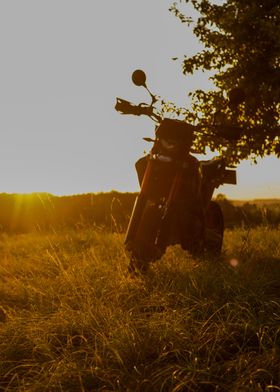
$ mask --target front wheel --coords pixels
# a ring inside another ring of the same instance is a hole
[[[166,246],[160,239],[160,234],[162,227],[162,213],[158,204],[148,199],[145,202],[133,233],[133,235],[126,235],[125,246],[130,258],[129,272],[138,271],[144,273],[147,271],[150,263],[161,258],[165,251]],[[131,221],[133,222],[134,216],[132,215]]]
[[[222,212],[221,208],[218,203],[214,202],[215,201],[210,201],[209,205],[206,212],[205,223],[205,248],[206,254],[213,256],[219,256],[221,253],[223,241],[224,227],[224,221]]]

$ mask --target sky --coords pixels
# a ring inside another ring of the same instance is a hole
[[[62,195],[115,190],[122,191],[139,191],[134,163],[150,146],[141,137],[153,137],[154,126],[150,119],[130,116],[122,116],[114,110],[116,96],[127,99],[135,103],[149,102],[149,97],[145,90],[134,86],[131,81],[131,72],[140,68],[145,70],[149,87],[153,92],[182,106],[188,104],[187,93],[197,88],[210,88],[207,74],[200,72],[194,76],[182,74],[180,58],[195,53],[202,48],[190,31],[167,10],[173,1],[165,0],[112,0],[104,1],[82,0],[2,0],[0,4],[0,129],[2,140],[0,147],[0,192],[14,193],[45,192]],[[237,167],[238,186],[221,186],[217,192],[226,194],[230,198],[243,199],[280,197],[280,187],[279,160],[272,157],[264,160],[256,166],[246,161]],[[179,61],[173,61],[172,57],[178,57]]]

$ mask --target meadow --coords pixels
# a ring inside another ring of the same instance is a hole
[[[226,231],[222,257],[218,259],[195,260],[178,247],[170,247],[163,258],[152,265],[148,275],[142,278],[132,278],[127,273],[128,259],[123,248],[123,234],[87,227],[16,234],[0,234],[0,391],[113,391],[131,392],[166,391],[280,391],[280,241],[279,228],[264,226],[251,229],[242,227]]]

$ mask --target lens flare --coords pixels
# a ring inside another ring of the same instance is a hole
[[[233,258],[229,260],[229,264],[233,267],[236,268],[239,264],[239,263],[238,259],[234,258]]]

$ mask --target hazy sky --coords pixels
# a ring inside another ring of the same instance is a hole
[[[153,135],[153,123],[147,119],[120,115],[114,111],[115,97],[119,96],[137,103],[150,100],[145,91],[132,85],[129,77],[134,69],[141,68],[147,72],[149,88],[154,92],[181,105],[187,103],[187,93],[194,88],[208,88],[207,75],[200,73],[197,77],[183,76],[180,70],[180,61],[174,62],[170,58],[195,53],[199,47],[195,38],[168,10],[172,0],[111,0],[105,1],[77,0],[1,0],[0,5],[0,45],[1,51],[0,74],[0,125],[2,140],[0,151],[0,192],[25,192],[42,191],[58,194],[69,194],[115,190],[126,191],[137,191],[138,187],[134,166],[135,162],[150,146],[140,138]],[[269,159],[256,167],[246,163],[239,166],[238,173],[239,186],[220,187],[219,191],[235,198],[280,197],[279,160]]]

